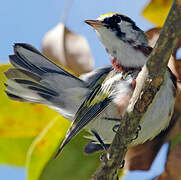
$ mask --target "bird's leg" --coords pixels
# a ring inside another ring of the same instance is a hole
[[[136,136],[132,139],[130,140],[132,141],[138,138],[139,132],[141,130],[141,126],[139,125],[136,131]],[[120,125],[118,124],[116,125],[114,125],[112,129],[113,131],[114,132],[120,135],[120,136],[122,135],[117,132],[117,131]]]
[[[116,118],[103,117],[103,119],[107,120],[120,122],[121,120],[122,119]]]
[[[118,129],[120,126],[120,124],[115,124],[117,125],[114,125],[112,129],[113,131],[114,132],[121,136],[121,135],[122,134],[118,133]],[[141,126],[139,125],[136,131],[136,135],[132,140],[131,138],[131,142],[134,140],[138,138],[139,132],[141,130]],[[121,165],[120,169],[124,168],[125,162],[125,160],[123,160],[121,164]],[[124,146],[125,149],[127,149],[127,146]]]
[[[120,169],[124,168],[125,162],[125,160],[123,160],[121,164]]]
[[[120,136],[122,135],[117,132],[117,131],[120,126],[120,124],[115,124],[117,125],[114,125],[112,129],[113,131],[114,132],[120,135]]]
[[[91,131],[95,136],[99,142],[106,152],[107,152],[108,148],[107,147],[104,143],[100,136],[99,135],[96,130],[91,130]]]
[[[114,132],[120,135],[120,136],[122,135],[117,132],[117,131],[120,126],[118,123],[117,125],[116,125],[112,128],[113,132]],[[121,164],[121,165],[120,169],[124,168],[125,160],[123,160]],[[124,146],[125,149],[127,149],[127,146]]]
[[[130,140],[132,141],[137,139],[139,134],[140,129],[141,131],[141,126],[139,125],[136,131],[136,136],[132,139]]]
[[[108,151],[108,148],[103,141],[99,135],[96,130],[91,130],[91,131],[95,136],[101,145],[104,149],[105,150],[105,154],[101,155],[100,160],[104,161],[105,159],[105,157]]]

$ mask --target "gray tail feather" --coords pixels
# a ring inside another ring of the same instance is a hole
[[[40,52],[30,45],[18,43],[14,45],[14,55],[9,56],[11,64],[15,66],[4,73],[8,79],[6,83],[5,82],[6,87],[5,92],[11,99],[26,102],[44,104],[53,107],[53,109],[60,109],[61,114],[66,117],[66,114],[70,114],[73,116],[78,109],[80,105],[83,101],[85,97],[75,93],[79,92],[83,94],[83,95],[87,93],[87,84],[83,81],[71,74],[66,71],[52,62],[41,54]]]
[[[37,103],[42,104],[51,105],[51,101],[47,101],[48,99],[55,98],[57,95],[57,93],[33,81],[28,80],[24,79],[12,78],[14,79],[7,79],[9,80],[5,83],[6,87],[5,91],[9,97],[10,98],[14,100],[16,100],[26,102]]]

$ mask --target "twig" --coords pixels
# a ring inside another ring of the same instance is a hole
[[[146,65],[143,70],[144,75],[144,79],[141,81],[140,86],[137,86],[133,95],[132,102],[129,107],[129,112],[126,113],[122,119],[121,124],[118,130],[118,134],[116,134],[114,139],[109,150],[109,154],[110,160],[107,156],[104,163],[102,163],[100,167],[91,178],[93,180],[117,180],[118,178],[117,172],[119,168],[120,168],[126,154],[130,141],[135,135],[137,128],[139,125],[142,118],[153,100],[161,85],[164,80],[164,77],[169,59],[173,50],[176,45],[179,36],[181,36],[181,0],[174,0],[172,7],[165,23],[163,29],[157,42],[148,60]],[[118,135],[121,134],[122,136]]]
[[[72,4],[72,0],[67,0],[66,3],[65,7],[62,14],[61,15],[61,21],[64,25],[66,22],[68,13]]]

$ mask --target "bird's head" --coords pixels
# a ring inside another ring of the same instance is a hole
[[[102,15],[98,18],[95,20],[86,20],[85,22],[94,28],[100,40],[108,53],[114,58],[121,64],[124,66],[129,67],[139,67],[143,65],[147,56],[147,52],[144,52],[145,47],[149,46],[148,45],[147,39],[145,34],[144,33],[140,28],[136,26],[135,22],[128,17],[118,13],[107,13],[109,14]],[[135,55],[136,57],[138,59],[135,59]]]

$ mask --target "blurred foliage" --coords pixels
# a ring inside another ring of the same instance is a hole
[[[74,72],[77,76],[91,71],[94,69],[94,60],[91,53],[87,39],[83,36],[78,34],[71,31],[62,23],[58,23],[57,25],[47,32],[44,36],[42,40],[42,53],[54,62],[59,65],[65,68],[69,71]]]
[[[39,174],[40,175],[42,170],[48,161],[56,151],[59,146],[61,141],[63,138],[65,134],[69,124],[66,119],[62,118],[56,118],[48,124],[48,125],[42,132],[35,140],[30,147],[27,159],[28,177],[29,180],[35,180],[39,178]]]
[[[145,8],[143,9],[142,14],[144,17],[156,25],[156,26],[161,27],[162,27],[165,21],[169,11],[171,7],[172,1],[173,0],[151,0]]]
[[[10,100],[7,96],[4,91],[5,87],[3,83],[7,80],[3,72],[4,72],[11,66],[9,65],[1,65],[0,68],[0,100],[1,98],[0,105],[1,112],[0,115],[0,137],[16,138],[21,137],[26,138],[24,137],[29,137],[31,138],[36,136],[42,131],[45,126],[53,117],[57,117],[58,115],[59,114],[45,106],[34,104],[24,103]]]
[[[31,144],[34,138],[16,138],[8,138],[0,137],[0,163],[12,165],[21,166],[25,166],[26,158],[29,147]]]
[[[172,139],[170,143],[170,147],[169,147],[171,151],[172,147],[173,149],[175,145],[176,146],[180,141],[181,143],[181,117],[179,117],[178,122],[179,130],[177,130],[178,132],[177,136]]]
[[[96,169],[100,162],[99,158],[100,154],[92,155],[87,156],[83,154],[83,149],[88,141],[82,137],[85,133],[84,131],[79,134],[66,146],[64,150],[58,158],[54,160],[54,155],[62,141],[70,123],[59,114],[45,106],[25,103],[10,100],[4,92],[6,77],[2,73],[12,66],[8,65],[0,65],[0,144],[0,163],[8,164],[27,167],[27,174],[28,180],[60,180],[58,179],[65,180],[69,179],[78,180],[87,180]],[[42,48],[45,55],[52,58],[56,63],[65,67],[78,75],[93,70],[93,60],[86,40],[83,36],[73,33],[62,24],[59,23],[58,25],[47,33],[43,39]],[[166,18],[172,3],[172,0],[151,0],[142,12],[143,16],[149,20],[157,26],[162,26]],[[172,147],[176,145],[180,140],[181,135],[179,134],[172,142]],[[145,162],[145,155],[142,150],[145,149],[145,145],[137,156],[141,160],[141,153]],[[89,59],[89,63],[84,62]],[[150,165],[153,161],[149,161]],[[135,166],[140,169],[137,164]],[[154,44],[156,41],[154,38]],[[146,155],[147,158],[150,155]],[[133,166],[135,164],[131,162]]]
[[[26,153],[32,141],[44,128],[52,119],[58,116],[58,113],[42,105],[37,105],[13,101],[8,98],[4,91],[5,88],[4,83],[7,80],[3,72],[7,70],[7,69],[11,67],[10,65],[0,65],[0,110],[1,108],[0,115],[0,163],[18,165],[22,166],[25,165]]]
[[[28,180],[49,179],[53,177],[53,180],[60,179],[74,179],[88,179],[93,172],[97,167],[99,163],[99,155],[95,155],[87,156],[83,154],[83,148],[88,141],[81,136],[86,133],[84,132],[79,135],[66,147],[64,152],[55,160],[54,155],[58,148],[67,130],[70,123],[59,114],[45,106],[13,101],[9,99],[4,92],[5,87],[3,83],[7,80],[3,73],[12,66],[8,65],[0,65],[0,107],[1,111],[0,116],[0,163],[15,165],[20,166],[25,166],[25,161],[28,174]]]
[[[60,155],[55,160],[54,156],[60,144],[63,139],[64,135],[68,128],[69,123],[65,122],[63,119],[57,118],[50,123],[40,135],[33,143],[28,154],[27,166],[28,172],[28,180],[38,180],[40,175],[40,180],[49,180],[51,179],[56,180],[63,179],[61,180],[72,179],[76,180],[83,179],[88,179],[95,170],[99,163],[99,157],[94,155],[90,156],[86,156],[82,153],[85,144],[89,141],[82,137],[85,133],[84,131],[77,136],[71,141]]]

